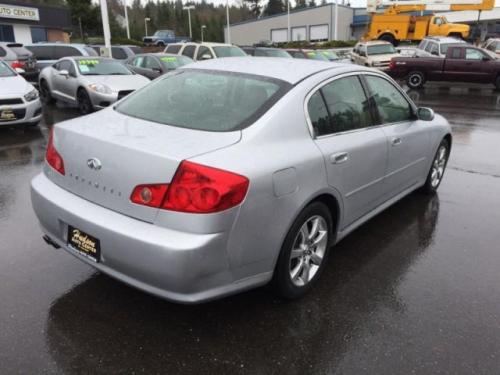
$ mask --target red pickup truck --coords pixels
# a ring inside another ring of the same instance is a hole
[[[399,79],[405,79],[408,87],[414,89],[421,88],[428,81],[472,82],[477,83],[485,83],[494,84],[499,91],[500,89],[500,60],[493,54],[483,49],[466,44],[449,45],[445,58],[433,57],[396,57],[391,60],[387,73],[394,78]]]

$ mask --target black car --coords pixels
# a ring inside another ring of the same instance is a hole
[[[29,81],[36,81],[38,76],[39,70],[37,67],[37,60],[33,53],[24,47],[23,44],[6,42],[0,42],[0,59],[7,63],[16,71]]]
[[[150,79],[154,79],[161,75],[177,68],[195,62],[191,58],[181,55],[161,53],[145,53],[143,54],[139,54],[129,59],[126,63],[127,67],[136,73],[144,76]]]
[[[292,58],[292,57],[289,53],[282,49],[276,48],[263,47],[247,46],[240,46],[240,48],[244,50],[247,55],[249,55],[259,57],[275,57],[288,58]]]

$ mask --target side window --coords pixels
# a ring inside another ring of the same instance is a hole
[[[398,122],[409,121],[413,119],[412,110],[408,101],[394,85],[385,79],[379,77],[367,75],[365,78],[368,84],[370,93],[370,98],[377,108],[380,123],[394,123]]]
[[[462,57],[461,55],[462,49],[458,48],[454,48],[452,49],[451,50],[451,58],[454,59],[461,59]]]
[[[330,132],[334,133],[363,128],[371,125],[371,117],[369,104],[358,76],[353,76],[336,80],[322,87],[321,91],[324,97],[330,117]]]
[[[127,58],[127,54],[126,53],[122,48],[116,47],[112,47],[112,52],[111,50],[112,56],[115,59],[123,60]]]
[[[213,58],[213,56],[211,52],[208,47],[204,46],[200,46],[197,53],[196,60],[202,60],[202,56],[207,55],[211,56],[209,57],[212,58]]]
[[[436,43],[431,43],[431,47],[429,52],[433,55],[439,55],[438,46]]]
[[[308,114],[316,136],[319,136],[327,134],[332,133],[330,126],[329,115],[327,109],[320,90],[317,90],[310,98],[308,104]]]
[[[466,49],[465,58],[467,60],[482,60],[482,59],[484,56],[480,51],[475,49],[469,48]]]
[[[145,62],[143,65],[144,68],[149,69],[160,69],[160,66],[158,62],[153,57],[147,56],[145,58]]]
[[[177,54],[181,48],[181,45],[177,44],[170,44],[172,45],[168,45],[165,52],[175,54]]]
[[[74,63],[72,62],[70,62],[70,65],[68,71],[70,76],[72,77],[76,77],[77,75]]]
[[[182,55],[192,58],[194,58],[195,48],[196,50],[196,45],[187,45],[182,52]]]
[[[0,57],[2,57],[6,56],[6,52],[4,48],[0,47]]]
[[[142,67],[144,62],[145,58],[144,56],[138,56],[134,58],[132,65],[136,66],[137,67]]]
[[[418,49],[425,50],[425,49],[427,42],[426,40],[422,40],[419,45],[418,48]]]
[[[55,60],[53,46],[27,46],[26,48],[32,52],[35,56],[37,60],[42,61],[51,60]]]
[[[425,51],[430,53],[433,46],[435,46],[435,44],[436,43],[432,42],[429,41],[426,46],[425,49]]]
[[[242,48],[246,54],[251,56],[254,55],[254,49],[252,48]]]
[[[57,59],[65,57],[76,56],[82,56],[82,53],[77,49],[73,47],[69,46],[56,46],[54,47],[55,49],[54,58]]]
[[[63,60],[59,62],[59,69],[57,70],[67,70],[69,72],[73,64],[68,60]]]
[[[438,25],[438,26],[442,24],[442,19],[439,17],[435,17],[434,20],[434,24]]]
[[[367,56],[367,49],[365,45],[361,45],[363,46],[360,46],[359,50],[359,54],[362,56]]]

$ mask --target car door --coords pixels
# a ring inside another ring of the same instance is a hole
[[[388,160],[383,187],[385,201],[420,182],[427,172],[430,156],[430,152],[428,124],[416,118],[414,107],[399,88],[384,76],[367,74],[362,76],[366,85],[370,101],[375,110],[376,122],[385,133],[388,151]]]
[[[470,48],[461,49],[462,54],[460,59],[446,59],[445,64],[445,68],[449,80],[455,80],[463,82],[476,82],[478,83],[493,82],[492,71],[493,65],[482,59],[487,57],[483,52],[476,48],[470,47]]]
[[[386,137],[381,127],[374,127],[372,115],[369,103],[362,86],[360,79],[357,75],[349,74],[327,82],[309,96],[308,103],[308,109],[309,119],[313,129],[315,142],[323,154],[329,184],[341,194],[343,202],[344,212],[342,222],[342,228],[344,228],[372,210],[381,202],[383,179],[385,172],[388,151]]]
[[[54,72],[53,70],[52,75],[52,82],[51,88],[55,97],[67,101],[72,101],[73,97],[69,93],[69,89],[70,85],[68,81],[76,79],[75,77],[72,77],[68,74],[63,74],[64,70],[69,73],[72,67],[72,62],[67,59],[63,59],[58,62],[55,66]]]

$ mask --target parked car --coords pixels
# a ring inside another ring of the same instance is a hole
[[[111,47],[111,57],[118,60],[127,60],[136,55],[137,54],[142,53],[142,48],[137,46],[131,45],[115,45]],[[101,54],[101,48],[105,46],[101,45],[91,45],[90,47],[94,49],[99,57]]]
[[[122,63],[110,58],[96,57],[89,58],[85,57],[68,57],[60,60],[56,63],[42,70],[40,74],[39,83],[42,99],[46,104],[58,100],[77,105],[83,114],[91,113],[96,109],[101,109],[114,103],[134,91],[149,83],[148,79],[131,71]]]
[[[350,58],[348,57],[343,56],[339,55],[336,51],[328,49],[324,49],[320,50],[317,50],[318,52],[323,54],[329,61],[333,62],[350,64],[351,62]]]
[[[196,61],[215,58],[230,57],[239,57],[246,56],[246,53],[240,48],[231,44],[215,43],[180,43],[176,44],[170,44],[165,48],[164,53],[180,54],[188,57]]]
[[[35,56],[20,43],[0,42],[0,59],[6,62],[15,70],[29,81],[36,81],[39,71],[36,64],[37,62]]]
[[[139,54],[131,58],[127,62],[127,67],[136,73],[144,76],[152,80],[169,71],[175,70],[180,67],[195,62],[187,56],[161,53],[146,53],[144,54]]]
[[[355,65],[334,65],[329,62],[245,57],[200,62],[178,70],[179,74],[167,74],[113,106],[97,113],[56,124],[49,141],[43,172],[31,182],[32,203],[48,243],[61,248],[104,273],[147,292],[175,301],[190,303],[205,301],[272,282],[278,293],[287,298],[298,298],[309,290],[326,266],[330,247],[363,223],[417,188],[434,193],[442,180],[451,145],[451,130],[446,120],[427,108],[417,108],[401,88],[385,74]]]
[[[391,43],[384,41],[369,41],[365,42],[360,42],[356,44],[351,53],[351,61],[359,65],[373,67],[383,71],[388,69],[392,58],[399,56],[399,53]]]
[[[40,70],[55,63],[60,59],[65,57],[78,56],[94,57],[99,55],[91,47],[83,44],[48,43],[38,43],[34,44],[29,44],[24,46],[36,56],[38,70]]]
[[[282,49],[278,48],[263,47],[247,46],[239,46],[247,55],[259,57],[275,57],[290,58],[292,57],[289,53]]]
[[[286,50],[293,58],[308,59],[324,61],[329,61],[327,57],[322,53],[316,50],[310,49],[286,49]]]
[[[143,43],[147,46],[151,45],[160,46],[166,46],[167,44],[181,42],[187,42],[191,40],[188,36],[176,36],[174,30],[157,30],[153,36],[147,36],[143,37]]]
[[[33,85],[28,82],[19,74],[5,61],[0,61],[0,79],[2,83],[0,86],[0,127],[5,126],[19,125],[36,126],[42,117],[42,108],[38,92]]]
[[[489,38],[483,45],[483,47],[487,50],[491,51],[491,52],[496,54],[499,58],[500,56],[500,38]]]
[[[446,55],[448,47],[453,45],[460,44],[468,44],[463,40],[458,38],[452,37],[426,37],[420,42],[418,46],[415,50],[415,57],[429,57],[434,56],[444,58]]]
[[[494,84],[500,91],[500,60],[492,53],[481,48],[466,44],[449,45],[445,58],[427,57],[413,58],[403,57],[395,58],[391,61],[389,73],[392,77],[400,79],[406,79],[407,86],[413,89],[422,88],[427,81],[473,82]]]

